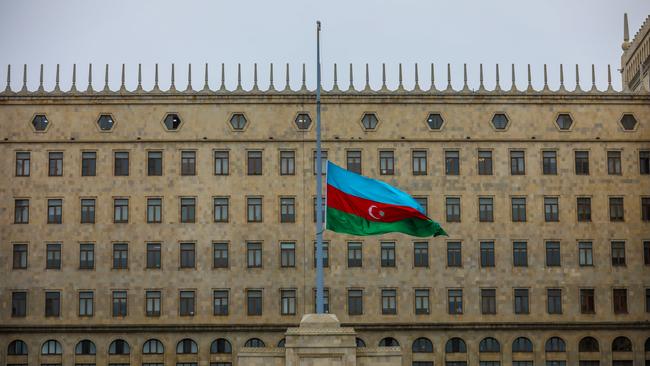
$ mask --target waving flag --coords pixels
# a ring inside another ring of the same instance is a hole
[[[326,228],[332,231],[364,236],[395,232],[399,232],[420,237],[447,235],[440,225],[426,216],[423,209],[416,200],[406,193],[384,182],[365,177],[346,170],[328,161],[327,170],[327,213]]]

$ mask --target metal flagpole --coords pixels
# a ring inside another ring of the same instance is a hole
[[[323,219],[322,174],[322,166],[321,135],[321,77],[320,52],[320,37],[321,23],[317,20],[317,77],[316,100],[316,186],[317,193],[316,198],[316,235],[317,239],[316,250],[316,312],[320,314],[324,313],[324,290],[323,267]]]

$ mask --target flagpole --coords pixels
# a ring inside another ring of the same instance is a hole
[[[316,313],[320,314],[324,313],[324,291],[323,258],[323,214],[322,210],[323,206],[322,187],[322,172],[321,129],[321,75],[320,52],[320,37],[321,23],[317,20],[317,76],[316,99],[316,188],[317,192],[316,199],[316,289]]]

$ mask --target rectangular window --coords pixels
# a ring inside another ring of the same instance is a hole
[[[642,197],[641,202],[641,217],[642,221],[646,222],[650,221],[650,197]]]
[[[607,151],[607,157],[608,175],[622,175],[621,155],[621,151]]]
[[[247,222],[262,222],[263,217],[262,214],[262,197],[247,197]]]
[[[27,293],[22,291],[17,292],[12,292],[12,304],[11,317],[25,317],[27,309]]]
[[[61,269],[61,243],[55,243],[53,244],[46,244],[46,269]]]
[[[161,315],[161,296],[162,298],[161,291],[145,291],[146,303],[146,316],[151,317],[156,317]]]
[[[547,310],[548,314],[562,314],[562,298],[561,289],[547,289]]]
[[[280,218],[280,222],[285,223],[291,223],[295,222],[295,199],[291,197],[280,197],[280,211],[281,215]]]
[[[592,242],[584,241],[578,242],[579,252],[579,266],[593,266],[593,253]]]
[[[425,241],[426,242],[414,242],[414,267],[429,267],[429,243]]]
[[[215,197],[213,201],[214,203],[214,222],[229,222],[229,197]]]
[[[347,170],[358,174],[362,174],[362,155],[361,151],[347,151],[346,157],[347,163]]]
[[[114,152],[114,176],[129,176],[129,152]]]
[[[326,174],[327,159],[328,155],[326,150],[321,150],[321,163],[322,175]],[[317,166],[317,162],[316,151],[314,151],[313,154],[313,174],[316,175]]]
[[[625,241],[611,241],[611,256],[612,266],[626,266],[625,251]]]
[[[27,269],[27,261],[28,257],[27,246],[26,244],[13,244],[13,269]]]
[[[229,268],[229,248],[227,242],[218,242],[213,244],[213,268]]]
[[[295,175],[295,151],[280,151],[280,175]]]
[[[628,314],[627,297],[627,289],[613,289],[613,296],[614,314]]]
[[[49,165],[48,176],[63,176],[63,152],[49,152],[48,157],[49,155]]]
[[[639,152],[639,156],[640,174],[642,175],[646,175],[650,174],[650,151],[641,151]]]
[[[348,292],[348,315],[363,315],[363,290],[354,290],[350,289]]]
[[[514,314],[529,314],[529,289],[514,289]]]
[[[81,223],[95,223],[95,199],[81,199]]]
[[[123,317],[127,316],[127,291],[112,291],[112,317]]]
[[[644,263],[647,267],[648,266],[650,265],[650,241],[644,241],[643,244],[643,251]]]
[[[380,242],[381,267],[395,267],[396,262],[395,259],[395,242]]]
[[[481,268],[489,267],[495,267],[495,259],[494,242],[490,241],[486,242],[480,242]]]
[[[544,197],[544,204],[545,222],[555,222],[559,221],[559,205],[557,197]]]
[[[494,222],[493,209],[493,198],[489,197],[479,197],[479,222]]]
[[[423,208],[424,212],[424,214],[428,216],[428,199],[427,197],[423,197],[419,196],[421,197],[413,197],[419,205]]]
[[[329,289],[324,287],[323,292],[323,297],[324,313],[329,313],[330,309],[329,303],[330,303],[329,293]],[[314,292],[314,314],[315,312],[316,314],[317,310],[316,290],[314,289],[313,294]]]
[[[396,314],[397,310],[396,309],[396,303],[397,299],[396,290],[392,289],[381,289],[382,305],[382,314],[387,315]]]
[[[82,152],[81,159],[81,176],[96,176],[96,152]]]
[[[25,224],[29,223],[29,199],[15,199],[15,207],[14,224]]]
[[[181,210],[180,221],[182,223],[194,223],[196,219],[195,217],[196,211],[196,199],[191,197],[180,197],[180,206]]]
[[[313,199],[313,222],[316,223],[317,221],[317,199],[315,196]],[[321,208],[322,219],[325,220],[326,216],[326,198],[324,195],[322,198],[322,210]]]
[[[511,173],[511,175],[525,175],[525,155],[524,151],[510,151]]]
[[[557,175],[557,155],[556,151],[543,151],[542,166],[543,164],[543,175]]]
[[[610,221],[619,222],[624,221],[624,202],[623,197],[609,197],[609,203]]]
[[[481,310],[482,314],[496,314],[496,289],[481,289]]]
[[[512,213],[512,222],[526,222],[526,197],[511,197]]]
[[[195,243],[180,243],[180,268],[195,268],[196,263]]]
[[[215,290],[213,293],[213,314],[216,315],[224,316],[229,314],[229,294],[228,290]]]
[[[595,314],[595,306],[594,289],[580,289],[580,308],[582,314]]]
[[[229,151],[214,151],[214,175],[229,175]]]
[[[81,269],[94,269],[94,244],[90,243],[83,243],[80,244],[79,267]]]
[[[295,267],[295,243],[291,242],[280,242],[281,263],[281,267]]]
[[[48,224],[62,224],[62,199],[48,199]]]
[[[114,223],[128,223],[128,217],[129,217],[128,213],[129,199],[114,199]]]
[[[18,176],[25,177],[30,176],[30,152],[16,152],[16,160],[15,175]]]
[[[128,243],[113,243],[113,269],[128,269]]]
[[[256,315],[262,315],[262,290],[247,290],[247,313],[249,316]]]
[[[559,266],[561,265],[561,261],[560,242],[558,241],[546,241],[546,266],[550,267]]]
[[[262,151],[247,151],[247,175],[262,175]]]
[[[514,241],[513,244],[513,265],[516,267],[527,267],[528,265],[527,246],[527,242],[523,241]]]
[[[462,293],[462,289],[448,289],[448,314],[463,314]]]
[[[94,310],[93,312],[94,304],[94,293],[91,291],[83,291],[79,293],[79,316],[93,316]]]
[[[179,308],[179,312],[180,316],[195,316],[195,291],[180,291]]]
[[[589,175],[589,152],[587,151],[576,151],[575,154],[575,171],[576,175]]]
[[[349,268],[354,267],[362,267],[362,242],[347,242],[348,252],[348,260],[347,260]]]
[[[462,267],[462,253],[461,242],[447,242],[447,267]]]
[[[147,243],[146,264],[146,268],[151,269],[161,269],[161,243]]]
[[[394,153],[393,151],[379,151],[380,175],[394,175],[395,170],[394,168],[395,164]]]
[[[296,315],[296,290],[281,290],[281,315]]]
[[[459,175],[459,151],[445,151],[445,175]]]
[[[262,268],[262,243],[256,242],[247,242],[247,268]]]
[[[56,317],[60,316],[60,292],[56,291],[46,291],[45,294],[45,317]]]
[[[412,169],[413,175],[427,175],[427,150],[413,150],[412,153]]]
[[[429,301],[430,303],[429,290],[427,289],[415,289],[415,314],[430,314],[430,308]]]
[[[329,267],[329,243],[324,241],[322,244],[323,244],[323,266],[324,268]],[[314,269],[316,266],[317,242],[314,242]]]
[[[650,288],[646,288],[645,291],[645,311],[646,313],[650,313]]]
[[[181,151],[181,175],[186,176],[192,176],[196,175],[196,151]]]
[[[591,198],[587,197],[577,197],[577,218],[579,222],[587,222],[591,221]]]
[[[478,175],[493,175],[493,166],[492,151],[486,150],[478,150]]]
[[[446,222],[460,222],[461,217],[461,213],[460,198],[458,197],[446,197]]]
[[[162,198],[147,198],[147,223],[162,223]]]
[[[148,176],[162,176],[162,151],[149,151],[147,155],[148,156],[147,163],[147,168]]]

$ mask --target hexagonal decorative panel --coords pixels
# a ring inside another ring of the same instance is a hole
[[[295,119],[295,123],[298,129],[303,130],[308,130],[312,122],[311,117],[306,113],[301,113],[297,115]]]
[[[556,124],[560,130],[569,130],[571,127],[573,123],[572,117],[568,114],[566,113],[562,113],[557,116],[556,120]]]
[[[48,127],[49,126],[49,122],[47,118],[44,114],[37,114],[39,115],[35,115],[32,121],[32,125],[35,130],[41,132],[45,131]]]
[[[230,123],[233,129],[238,130],[242,130],[246,127],[247,121],[246,117],[241,113],[234,113],[230,119]]]
[[[431,113],[427,118],[427,124],[430,129],[435,130],[439,130],[441,129],[444,122],[443,118],[442,117],[439,113]]]
[[[635,129],[637,125],[637,121],[633,114],[624,114],[620,122],[624,130],[629,131],[633,130]]]
[[[167,114],[163,122],[163,123],[165,127],[168,131],[175,131],[179,129],[181,125],[182,121],[178,114],[172,113],[168,113],[170,114]]]
[[[377,127],[378,121],[377,116],[373,113],[367,113],[365,114],[364,114],[361,121],[364,128],[364,129],[369,130],[373,130]]]
[[[509,123],[509,119],[508,118],[505,114],[501,113],[496,113],[493,117],[491,122],[495,129],[499,130],[503,130],[506,129]]]
[[[99,118],[97,122],[100,130],[103,131],[109,131],[113,129],[115,123],[111,115],[106,114],[102,114]]]

